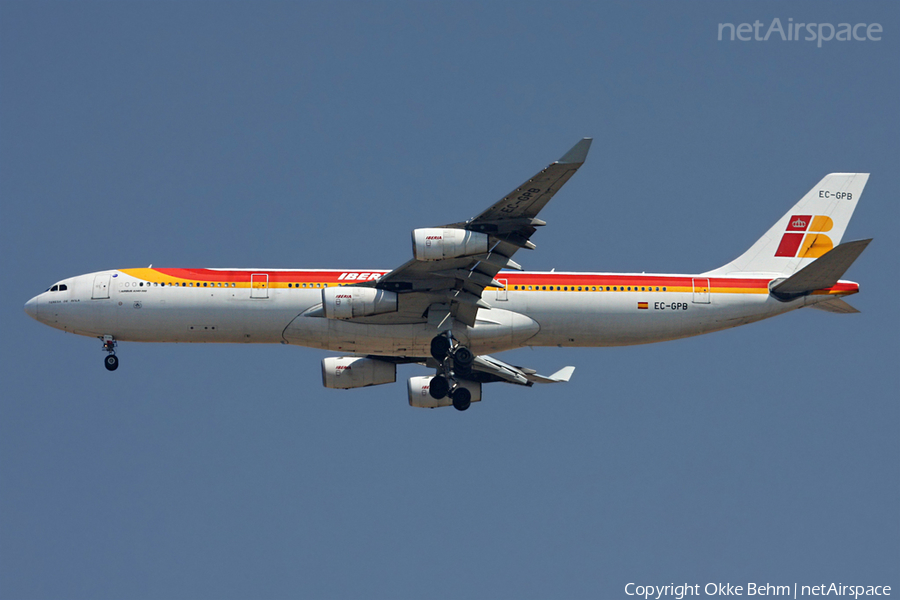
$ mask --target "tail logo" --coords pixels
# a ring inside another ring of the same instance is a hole
[[[785,232],[775,253],[775,257],[802,258],[818,258],[833,248],[833,241],[824,233],[831,230],[833,226],[833,221],[830,217],[822,215],[792,215],[788,221]]]

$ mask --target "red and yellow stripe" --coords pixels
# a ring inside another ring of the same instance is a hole
[[[709,280],[708,291],[713,294],[768,294],[769,279],[722,278],[656,275],[618,275],[614,274],[501,272],[495,278],[500,281],[506,281],[508,291],[620,292],[689,293],[706,290]],[[245,288],[254,287],[314,289],[339,285],[347,285],[382,276],[389,271],[339,270],[237,270],[158,268],[121,269],[124,274],[146,282],[183,287],[224,287]],[[842,282],[830,288],[816,291],[816,295],[849,295],[859,292],[858,283]]]

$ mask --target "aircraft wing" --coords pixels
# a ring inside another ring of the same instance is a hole
[[[528,386],[538,383],[556,383],[569,381],[576,367],[568,366],[549,376],[537,374],[535,370],[523,367],[514,366],[487,355],[476,356],[472,368],[473,374],[470,378],[474,380],[479,380],[483,382],[500,381]]]
[[[390,272],[377,281],[361,284],[399,293],[401,309],[392,316],[384,315],[377,322],[409,322],[413,319],[424,320],[428,307],[446,305],[445,313],[472,327],[479,307],[490,307],[481,297],[486,286],[503,287],[494,278],[502,268],[522,269],[511,258],[519,248],[535,248],[530,239],[536,228],[546,223],[536,218],[540,211],[585,161],[592,139],[584,138],[569,150],[564,156],[541,171],[483,212],[467,221],[441,226],[440,230],[463,230],[489,236],[489,243],[484,251],[474,255],[436,260],[411,260]]]

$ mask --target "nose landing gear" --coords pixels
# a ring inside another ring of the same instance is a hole
[[[118,367],[119,361],[116,355],[115,350],[117,343],[112,336],[102,336],[103,343],[102,350],[108,353],[104,360],[104,366],[109,371],[115,371]]]

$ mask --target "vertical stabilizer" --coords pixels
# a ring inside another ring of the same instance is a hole
[[[737,259],[706,274],[722,276],[756,273],[775,276],[792,274],[831,250],[839,244],[868,179],[869,173],[833,173],[826,176],[814,187],[762,237]]]

